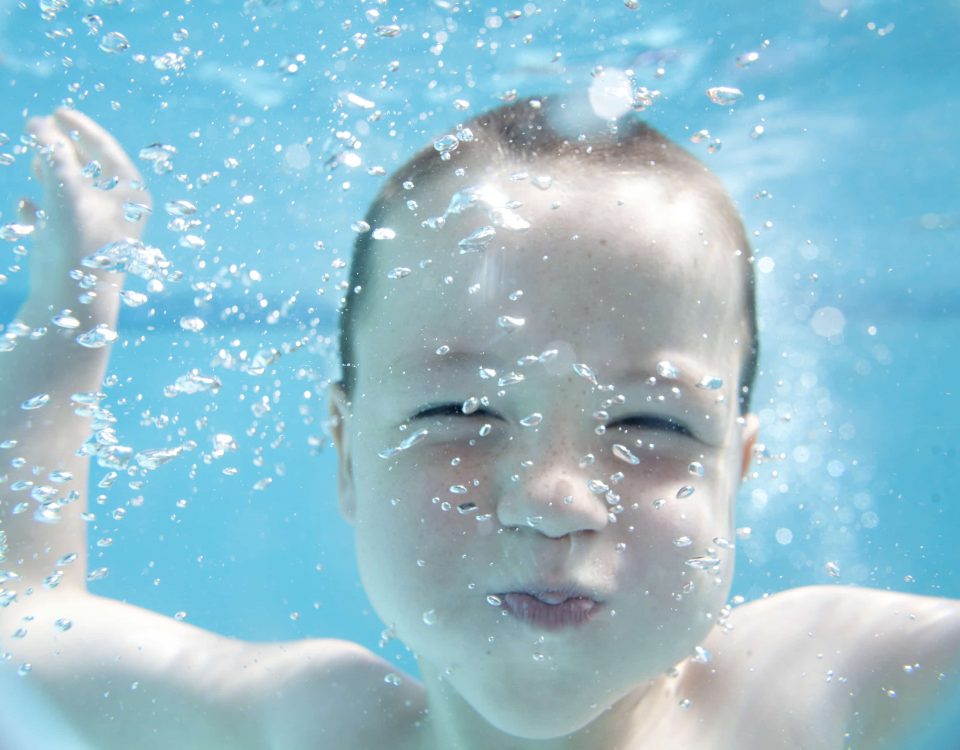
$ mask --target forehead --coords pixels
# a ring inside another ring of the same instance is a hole
[[[621,370],[651,369],[659,359],[685,360],[702,369],[736,372],[743,352],[743,287],[736,233],[703,192],[655,179],[632,175],[530,170],[525,179],[517,179],[520,167],[474,181],[433,178],[388,208],[380,225],[394,230],[394,239],[371,242],[374,255],[361,302],[360,324],[354,341],[362,376],[382,378],[396,361],[433,363],[438,346],[508,362],[561,342],[572,358],[612,375]],[[471,185],[482,198],[471,209],[448,215],[442,229],[422,227],[422,221],[444,214],[453,195]],[[495,230],[482,250],[463,246],[461,241],[491,227]],[[403,200],[415,201],[415,209],[407,208]]]

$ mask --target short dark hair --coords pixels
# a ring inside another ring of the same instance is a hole
[[[755,276],[750,246],[741,218],[729,195],[718,180],[702,162],[645,123],[635,118],[624,118],[605,130],[589,134],[563,133],[556,124],[568,104],[563,98],[531,97],[487,111],[458,127],[473,137],[450,155],[455,159],[482,160],[495,163],[572,162],[599,170],[613,168],[642,170],[678,184],[694,182],[721,214],[732,232],[742,259],[743,304],[750,343],[741,366],[738,398],[741,414],[748,412],[751,392],[756,373],[759,348],[756,314]],[[391,175],[368,209],[364,220],[369,228],[357,236],[352,256],[349,286],[340,308],[339,337],[341,368],[341,386],[349,397],[355,387],[357,366],[354,343],[361,304],[362,291],[369,281],[372,267],[373,230],[383,221],[385,214],[403,198],[405,182],[419,183],[435,176],[441,159],[437,149],[431,145],[422,149]]]

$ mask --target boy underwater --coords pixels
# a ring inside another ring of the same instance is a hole
[[[374,609],[416,656],[424,682],[395,678],[393,665],[354,643],[321,639],[290,643],[243,643],[85,591],[85,507],[90,458],[74,454],[90,433],[90,419],[74,414],[71,393],[99,390],[110,347],[84,348],[56,332],[21,336],[0,358],[0,439],[17,442],[0,505],[7,542],[7,606],[0,608],[1,645],[15,664],[31,662],[30,684],[96,748],[396,748],[408,750],[723,748],[902,748],[920,730],[959,706],[960,604],[949,600],[845,587],[812,587],[783,592],[732,610],[727,604],[735,554],[734,506],[737,487],[748,470],[759,424],[748,408],[757,352],[751,250],[731,199],[703,165],[655,131],[631,120],[590,133],[563,99],[529,99],[480,115],[396,170],[371,208],[357,246],[341,322],[342,381],[330,387],[331,424],[338,455],[341,515],[354,527],[361,579]],[[82,331],[113,332],[123,275],[96,268],[96,295],[80,306],[70,272],[108,243],[141,230],[122,219],[125,201],[148,202],[135,167],[110,135],[78,112],[62,110],[28,124],[37,141],[44,216],[25,203],[20,222],[34,225],[30,294],[18,316],[22,333],[49,325],[52,314],[69,307]],[[61,492],[80,494],[51,526],[13,513],[12,484],[61,471]],[[82,167],[93,158],[120,181],[111,192],[92,189]],[[44,408],[24,413],[18,406],[39,392],[50,396]],[[63,573],[55,591],[39,585],[55,568]],[[27,637],[8,639],[27,615],[33,617]],[[66,616],[76,624],[62,633],[52,623]],[[80,556],[70,566],[55,566],[69,552]]]

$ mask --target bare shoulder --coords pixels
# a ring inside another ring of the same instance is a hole
[[[900,738],[920,726],[927,726],[960,709],[960,601],[844,586],[816,586],[789,590],[735,609],[729,620],[730,630],[713,634],[706,645],[714,652],[714,674],[734,683],[738,693],[758,706],[766,706],[784,722],[815,718],[824,738],[858,737],[861,747],[899,747]]]
[[[0,619],[4,631],[16,621],[30,621],[24,637],[0,644],[9,650],[12,663],[33,665],[20,697],[31,712],[61,722],[86,743],[98,748],[205,748],[227,746],[238,750],[274,750],[376,746],[365,744],[371,727],[396,729],[418,710],[419,685],[414,680],[385,680],[391,670],[389,663],[356,644],[341,640],[321,639],[286,643],[260,643],[235,640],[134,606],[86,594],[59,591],[25,600],[8,609]],[[4,727],[0,726],[0,747],[10,744]],[[69,621],[70,628],[54,627],[54,621]]]
[[[425,697],[420,683],[403,674],[387,661],[358,644],[347,641],[326,639],[302,641],[290,644],[272,644],[272,677],[260,682],[256,695],[264,734],[271,750],[324,748],[330,750],[364,747],[405,747],[415,732],[416,724],[425,707]]]
[[[812,586],[789,590],[749,604],[735,610],[730,620],[735,635],[732,641],[747,649],[761,647],[782,660],[784,653],[832,655],[852,673],[881,673],[888,662],[895,663],[901,673],[912,674],[904,666],[924,669],[915,663],[921,659],[929,666],[937,666],[940,671],[958,666],[948,663],[960,647],[960,601],[950,599],[848,586]],[[911,663],[907,658],[912,655],[916,657]]]

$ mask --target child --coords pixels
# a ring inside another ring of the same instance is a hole
[[[726,605],[734,564],[734,499],[758,433],[748,405],[757,349],[749,245],[730,198],[699,162],[646,126],[628,123],[590,134],[562,101],[529,99],[480,116],[400,168],[375,201],[359,240],[341,325],[343,381],[330,389],[342,515],[354,526],[362,581],[375,610],[417,656],[424,683],[395,675],[390,664],[355,644],[329,640],[268,644],[242,643],[84,591],[83,559],[58,567],[58,557],[85,549],[82,506],[87,484],[87,460],[73,455],[90,428],[73,410],[70,394],[99,389],[109,348],[84,348],[57,331],[19,337],[1,359],[0,438],[17,441],[7,485],[61,471],[73,476],[57,489],[81,494],[52,526],[10,512],[17,498],[5,485],[0,513],[8,538],[6,607],[0,609],[1,644],[14,664],[32,663],[29,683],[96,748],[380,748],[465,750],[501,748],[903,748],[924,727],[958,708],[960,606],[953,601],[841,587],[804,588],[730,610]],[[147,202],[134,167],[109,135],[77,112],[63,110],[28,125],[38,141],[45,217],[25,205],[21,223],[35,223],[32,289],[18,319],[34,330],[68,307],[83,330],[113,331],[122,277],[97,269],[96,297],[82,306],[68,274],[84,257],[136,228],[121,218],[124,201]],[[80,172],[90,158],[121,180],[114,191],[93,190]],[[42,409],[22,411],[19,404],[40,392],[51,396]],[[39,584],[55,568],[63,575],[54,591]],[[29,636],[8,638],[31,615]],[[62,633],[50,623],[67,619],[74,625]]]

